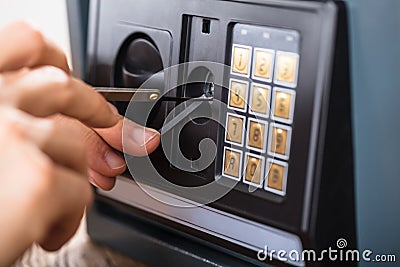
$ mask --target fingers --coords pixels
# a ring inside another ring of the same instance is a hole
[[[89,181],[94,185],[104,190],[111,190],[115,185],[116,180],[115,179],[114,177],[108,177],[99,173],[96,171],[92,169],[89,169]]]
[[[14,123],[14,127],[18,128],[18,131],[24,134],[24,138],[34,144],[55,162],[61,165],[71,169],[83,175],[87,175],[87,164],[85,147],[78,134],[71,131],[64,125],[56,125],[52,120],[35,118],[16,110],[8,109],[3,109],[2,111],[4,116],[5,116]]]
[[[46,66],[30,71],[22,71],[17,75],[14,73],[9,73],[2,75],[2,89],[0,92],[0,103],[7,104],[20,109],[35,116],[43,117],[59,113],[75,118],[92,127],[110,127],[114,125],[118,122],[118,117],[112,111],[103,97],[92,88],[84,83],[66,74],[58,68]]]
[[[50,212],[44,216],[47,216],[48,228],[44,237],[39,243],[43,248],[50,251],[54,251],[58,249],[70,239],[74,235],[80,224],[85,209],[91,202],[93,195],[92,191],[86,179],[75,172],[61,166],[55,166],[53,173],[54,177],[52,177],[49,187],[53,193],[48,193],[53,195],[45,196],[49,199],[52,199],[51,203],[47,203],[47,208],[52,212]]]
[[[26,246],[22,238],[18,239],[18,235],[25,234],[26,242],[40,241],[46,249],[53,250],[58,248],[68,240],[75,232],[79,224],[86,206],[91,202],[92,192],[86,177],[81,171],[87,167],[82,163],[77,163],[72,158],[77,156],[66,149],[70,146],[76,151],[84,151],[84,146],[71,135],[67,136],[53,130],[54,123],[48,119],[36,119],[20,111],[0,106],[0,119],[2,123],[0,134],[3,138],[2,148],[5,152],[1,159],[2,164],[0,170],[2,181],[5,186],[0,191],[0,208],[7,224],[8,229],[14,229],[15,233],[8,234],[22,248]],[[26,227],[27,217],[29,221],[29,230],[23,231]],[[64,155],[58,154],[60,150],[68,151]],[[57,138],[63,138],[56,143],[51,140]],[[25,227],[21,226],[17,222],[25,222]],[[41,132],[43,136],[35,135],[34,132]],[[64,166],[58,162],[65,162]],[[53,134],[62,136],[61,137],[53,136]]]
[[[57,125],[62,125],[68,128],[70,131],[77,132],[85,144],[87,151],[89,169],[89,179],[95,185],[105,190],[111,190],[116,180],[113,178],[125,172],[126,168],[126,164],[124,159],[121,154],[115,151],[114,149],[121,151],[123,150],[122,139],[124,120],[122,116],[118,116],[118,122],[114,127],[101,129],[96,129],[97,133],[92,129],[89,128],[78,121],[64,116],[56,116],[53,118]],[[160,140],[159,133],[154,130],[145,128],[126,119],[125,118],[126,136],[132,134],[131,138],[126,139],[126,153],[137,156],[143,156],[154,151],[159,144]]]
[[[29,68],[46,65],[50,65],[61,69],[68,73],[70,72],[65,54],[56,46],[44,38],[42,34],[24,22],[18,22],[9,25],[2,29],[0,29],[0,51],[6,51],[5,53],[1,53],[0,60],[0,72],[17,70],[24,67],[29,67]]]
[[[151,153],[159,146],[160,140],[160,134],[156,130],[144,127],[139,125],[124,117],[120,116],[118,121],[116,125],[110,128],[96,129],[96,131],[109,145],[118,150],[133,156],[143,156],[147,155]]]
[[[89,180],[95,185],[105,190],[111,190],[115,182],[113,178],[125,172],[126,168],[126,164],[124,158],[104,141],[96,132],[74,119],[63,116],[57,116],[53,118],[56,124],[67,128],[72,132],[78,134],[85,145],[87,154],[88,165],[91,170],[89,173]]]

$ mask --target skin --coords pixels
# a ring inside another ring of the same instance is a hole
[[[88,85],[72,77],[65,56],[60,49],[47,40],[37,31],[25,23],[19,21],[0,30],[0,145],[2,149],[0,153],[0,180],[3,184],[0,188],[0,266],[6,266],[12,263],[28,248],[36,242],[49,251],[57,250],[74,235],[82,218],[85,208],[91,203],[92,193],[88,180],[100,187],[107,190],[112,188],[115,182],[114,177],[123,173],[126,169],[125,163],[118,151],[122,151],[122,127],[124,119],[118,112]],[[132,132],[127,153],[137,156],[144,156],[156,149],[160,141],[160,134],[154,130],[145,128],[125,119]]]

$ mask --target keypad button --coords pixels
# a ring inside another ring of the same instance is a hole
[[[236,45],[234,45],[233,48],[232,70],[235,74],[236,73],[247,76],[249,75],[251,55],[251,47],[242,46]]]
[[[273,50],[269,50],[261,49],[256,48],[254,54],[254,66],[252,78],[257,79],[263,80],[269,82],[272,80],[274,57],[275,55]]]
[[[228,114],[226,130],[226,140],[232,142],[239,144],[243,144],[244,134],[245,117],[240,116],[238,115]]]
[[[257,84],[253,84],[252,86],[251,95],[251,111],[258,114],[259,115],[263,116],[268,117],[269,111],[269,107],[270,91],[271,93],[270,87]]]
[[[230,82],[229,104],[229,106],[234,109],[237,109],[241,111],[245,111],[247,106],[246,104],[247,100],[247,96],[249,84],[247,82],[235,80],[232,79]]]
[[[224,159],[224,167],[223,172],[224,176],[225,176],[238,180],[240,179],[242,160],[242,152],[240,151],[227,148],[225,148]]]
[[[263,182],[264,162],[264,158],[251,154],[247,153],[246,158],[246,169],[244,182],[247,184],[254,185],[258,187],[261,187]]]
[[[293,122],[294,109],[295,97],[295,91],[281,88],[274,88],[273,99],[273,114],[274,120],[290,124]]]
[[[269,143],[269,154],[275,157],[278,157],[284,159],[288,159],[289,157],[290,148],[291,136],[291,128],[286,126],[280,125],[274,124],[276,125],[271,125]]]
[[[281,52],[277,52],[275,83],[291,87],[296,87],[297,85],[298,68],[299,62],[299,57],[297,54],[291,53]]]
[[[260,121],[258,121],[254,119],[249,119],[248,132],[248,138],[247,140],[248,148],[251,149],[258,151],[264,152],[266,147],[266,132],[267,126],[266,122]]]
[[[267,180],[265,184],[265,190],[284,196],[286,194],[287,176],[287,170],[288,166],[287,163],[279,161],[269,159],[268,161],[267,168],[268,172],[267,176]]]

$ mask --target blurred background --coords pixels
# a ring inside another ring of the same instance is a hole
[[[66,4],[66,0],[34,0],[36,1],[28,0],[0,0],[0,28],[6,24],[16,20],[22,20],[27,21],[32,24],[65,51],[70,61],[70,43],[68,29],[68,25]]]

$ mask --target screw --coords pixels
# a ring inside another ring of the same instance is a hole
[[[159,96],[160,95],[156,93],[152,93],[154,94],[151,94],[149,98],[151,99],[149,100],[157,100]]]

